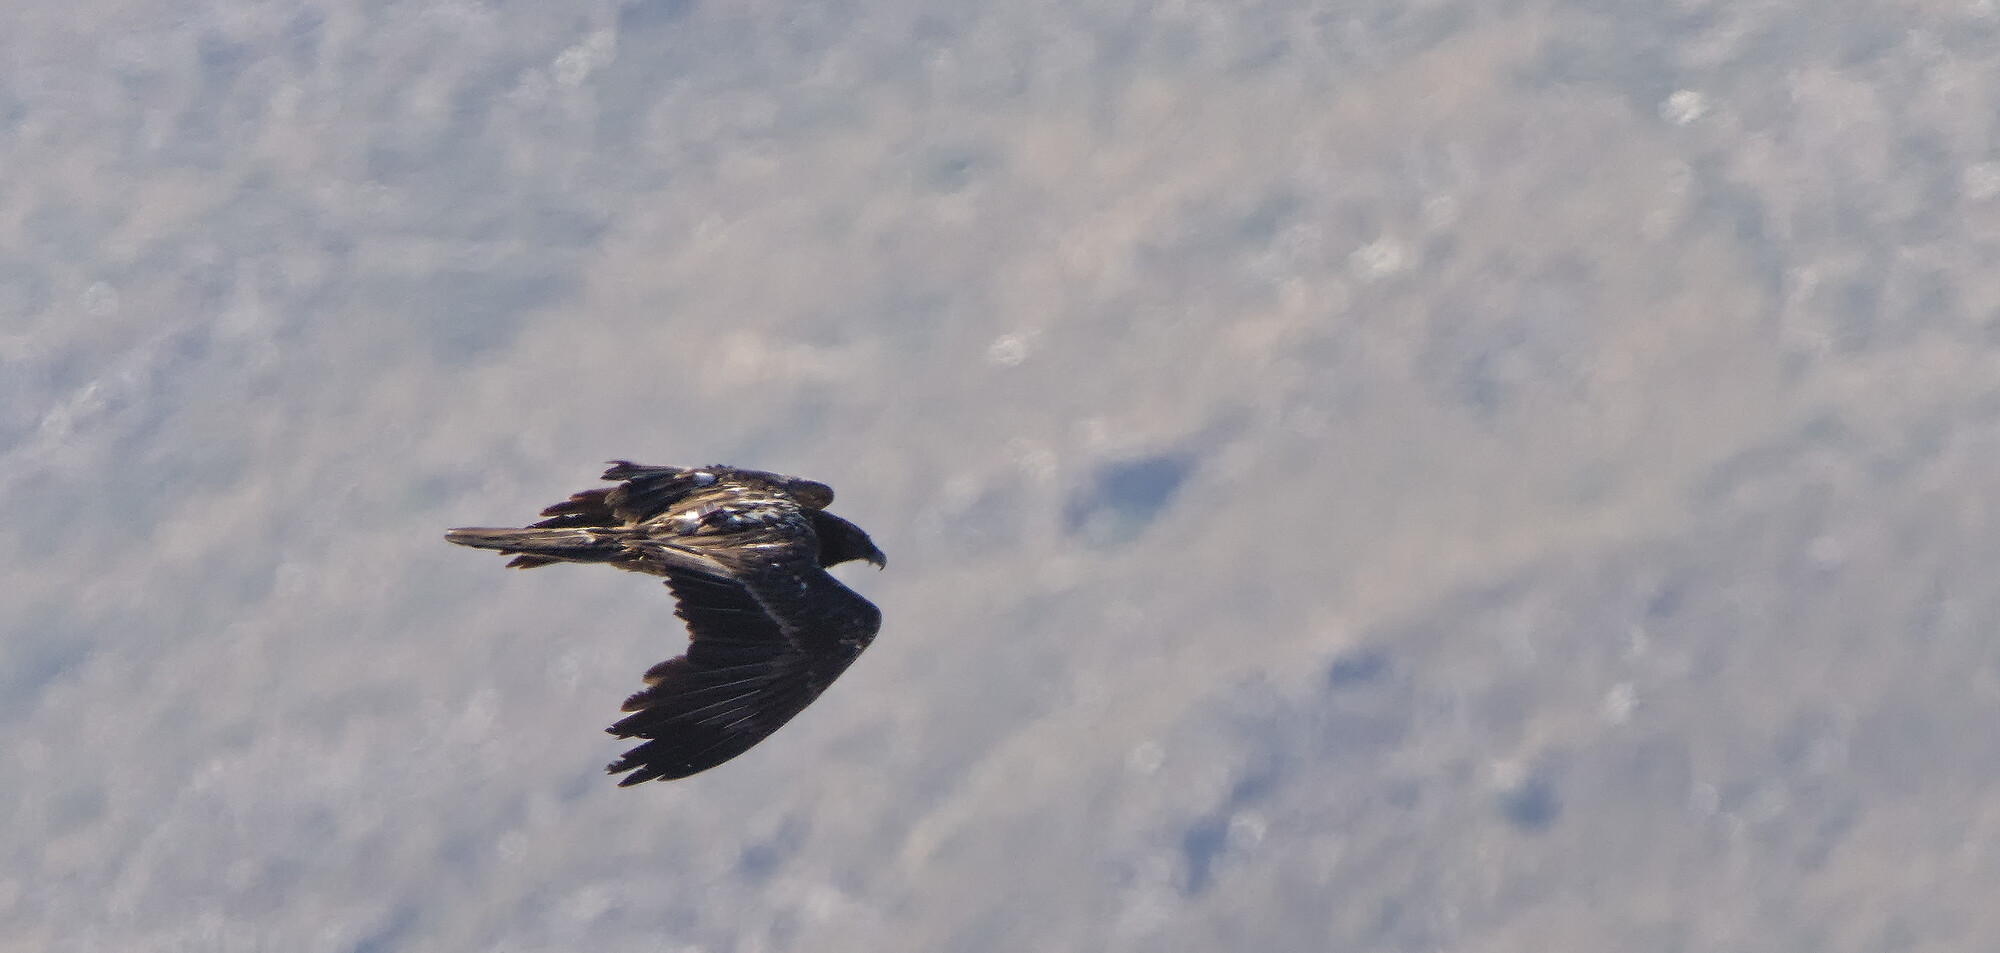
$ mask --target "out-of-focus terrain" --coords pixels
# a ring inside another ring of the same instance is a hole
[[[0,25],[0,950],[774,950],[1969,951],[2000,938],[2000,645],[2000,8],[1992,2],[1206,2],[843,3],[26,0]],[[683,644],[667,595],[647,579],[575,566],[520,573],[440,541],[444,526],[520,524],[614,459],[761,466],[823,479],[891,556],[887,572],[841,571],[888,616],[876,647],[803,717],[747,755],[695,779],[618,791],[600,770],[621,748],[600,732],[645,669]]]

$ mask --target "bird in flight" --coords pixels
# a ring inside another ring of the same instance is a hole
[[[860,527],[825,511],[834,494],[826,484],[767,472],[719,466],[682,468],[614,462],[602,477],[617,486],[585,490],[542,511],[544,519],[525,528],[462,528],[446,531],[448,542],[514,555],[509,567],[529,568],[560,562],[607,563],[621,569],[664,577],[691,638],[687,653],[654,666],[644,677],[646,687],[624,701],[625,717],[606,730],[618,737],[644,740],[606,768],[624,785],[686,777],[723,763],[754,746],[808,706],[871,643],[882,621],[877,607],[827,574],[826,567],[859,558],[882,568],[886,558]]]

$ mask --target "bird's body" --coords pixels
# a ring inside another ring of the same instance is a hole
[[[647,687],[625,701],[626,717],[607,730],[620,737],[645,739],[607,769],[626,774],[620,785],[688,776],[728,760],[756,744],[810,704],[871,642],[881,622],[878,608],[827,574],[825,568],[855,558],[883,565],[883,556],[860,528],[823,510],[834,496],[825,484],[759,471],[716,466],[701,468],[649,467],[620,461],[603,474],[615,487],[586,490],[543,511],[544,520],[522,529],[454,529],[447,532],[449,542],[515,555],[509,565],[526,568],[558,562],[608,563],[625,570],[665,577],[692,640],[686,654],[655,665],[645,676]]]

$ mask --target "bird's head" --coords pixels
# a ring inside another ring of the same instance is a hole
[[[860,559],[882,568],[886,566],[886,557],[865,532],[856,525],[822,510],[809,510],[819,544],[819,562],[822,567],[829,567],[843,562]]]

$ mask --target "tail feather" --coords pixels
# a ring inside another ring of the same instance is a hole
[[[600,528],[455,528],[447,531],[445,538],[449,542],[474,548],[493,550],[518,556],[509,565],[527,568],[557,562],[613,562],[625,554],[623,543],[625,534],[616,530]]]

